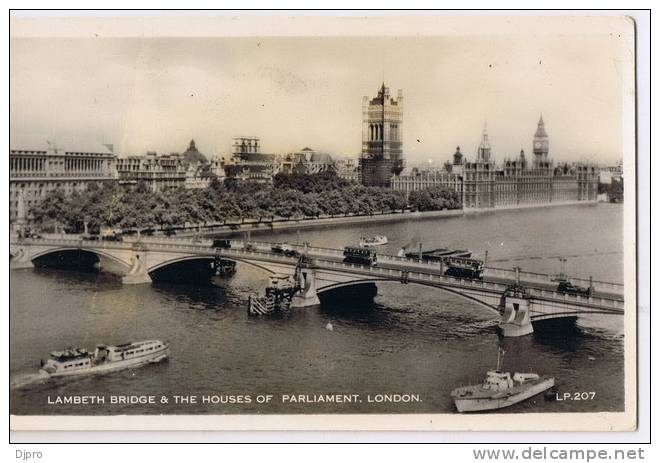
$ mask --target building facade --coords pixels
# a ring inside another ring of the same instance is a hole
[[[600,167],[599,181],[600,183],[609,185],[615,182],[621,182],[623,177],[623,164],[621,160],[614,166]]]
[[[267,184],[271,184],[273,180],[273,176],[278,172],[279,161],[277,155],[271,154],[261,153],[260,140],[258,137],[244,137],[234,137],[232,145],[232,156],[229,162],[224,167],[226,178],[241,181],[248,181]]]
[[[465,161],[459,147],[453,155],[453,162],[442,172],[414,172],[410,175],[391,178],[391,188],[406,192],[431,187],[441,187],[460,193],[464,209],[475,209],[505,207],[575,201],[597,201],[599,171],[597,166],[590,164],[562,164],[555,167],[549,157],[549,138],[541,116],[533,140],[533,158],[531,164],[527,160],[523,150],[518,157],[506,160],[498,167],[492,159],[490,142],[486,128],[484,128],[475,161]]]
[[[297,152],[284,155],[279,162],[278,172],[289,174],[295,173],[298,174],[317,174],[331,171],[335,171],[335,164],[330,154],[318,152],[308,147],[306,147]]]
[[[53,144],[36,150],[22,149],[10,149],[10,221],[15,221],[18,215],[19,205],[28,215],[30,209],[38,205],[49,192],[61,189],[65,194],[70,194],[75,191],[81,192],[86,190],[90,183],[117,181],[116,159],[112,145],[101,145],[93,149],[77,150],[60,149]]]
[[[119,177],[119,184],[127,188],[135,187],[140,183],[146,184],[149,190],[156,192],[179,187],[185,187],[187,174],[187,167],[181,155],[176,154],[162,155],[158,155],[154,152],[149,152],[145,155],[141,156],[128,156],[117,159],[117,169]]]
[[[361,182],[367,186],[389,186],[393,176],[398,176],[404,168],[404,160],[402,139],[403,121],[403,93],[399,88],[396,100],[390,97],[389,90],[383,82],[376,98],[363,97],[362,110],[362,150],[360,160],[360,170]]]
[[[187,165],[186,178],[184,186],[187,189],[201,189],[209,187],[214,178],[215,178],[222,182],[225,176],[224,166],[221,160],[217,158],[211,158],[210,161],[203,163],[191,163]]]
[[[335,169],[337,176],[343,179],[355,182],[360,182],[359,165],[357,159],[353,158],[344,158],[342,159],[337,159],[335,162]]]
[[[461,176],[448,171],[430,170],[422,170],[414,168],[409,175],[403,175],[392,177],[391,182],[392,188],[399,191],[403,191],[407,194],[414,191],[437,187],[456,192],[462,194],[463,183]]]

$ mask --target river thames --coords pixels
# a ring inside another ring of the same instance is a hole
[[[506,351],[502,369],[554,375],[558,393],[594,393],[588,400],[550,401],[541,396],[506,409],[510,413],[531,412],[618,411],[624,410],[623,317],[601,315],[578,319],[576,332],[537,333],[519,338],[499,339],[496,314],[464,298],[431,288],[395,283],[379,284],[374,305],[343,304],[287,311],[274,317],[249,317],[246,312],[248,294],[263,290],[268,276],[258,269],[238,264],[236,274],[227,280],[215,276],[210,284],[182,284],[122,285],[120,278],[111,274],[42,268],[10,271],[10,372],[12,383],[10,406],[11,414],[101,414],[354,413],[455,413],[449,393],[456,387],[481,381],[486,370],[496,366],[498,345]],[[477,258],[488,252],[488,266],[551,273],[560,272],[559,255],[567,258],[565,271],[570,275],[622,283],[622,204],[596,204],[501,211],[425,220],[410,220],[381,224],[344,225],[332,228],[253,235],[254,240],[287,242],[308,241],[314,246],[335,247],[358,243],[360,236],[387,235],[390,242],[378,251],[395,255],[401,246],[448,247],[472,250]],[[171,343],[170,361],[106,375],[28,383],[50,350],[73,346],[92,348],[98,343],[115,344],[146,339],[162,339]],[[110,403],[110,396],[157,396],[158,403]],[[53,403],[65,397],[107,396],[105,403]],[[198,403],[160,403],[160,396],[198,395]],[[347,396],[352,400],[314,400],[326,396]],[[271,394],[274,400],[261,404],[255,398]]]

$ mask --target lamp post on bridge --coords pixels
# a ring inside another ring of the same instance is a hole
[[[560,265],[560,269],[559,278],[562,279],[566,278],[565,271],[565,267],[567,260],[565,257],[559,257]]]

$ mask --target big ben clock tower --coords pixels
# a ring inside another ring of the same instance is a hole
[[[535,167],[539,167],[543,163],[547,163],[548,159],[549,147],[549,142],[547,133],[545,129],[544,123],[542,115],[539,120],[536,132],[534,136],[533,144],[534,162]]]

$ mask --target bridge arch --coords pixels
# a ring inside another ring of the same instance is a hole
[[[322,287],[317,290],[318,295],[335,290],[345,287],[356,286],[363,284],[383,282],[396,282],[401,283],[401,278],[370,278],[338,283]],[[464,293],[436,284],[421,282],[409,281],[408,284],[413,284],[437,289],[454,294],[475,303],[500,315],[502,314],[499,309],[476,298]]]
[[[30,261],[52,254],[65,251],[82,251],[97,255],[97,256],[106,258],[121,265],[123,267],[128,271],[132,264],[123,260],[112,254],[101,249],[96,248],[74,247],[58,247],[56,248],[50,248],[36,253],[30,256]]]
[[[215,255],[205,255],[202,254],[198,255],[193,255],[181,256],[161,262],[147,269],[148,272],[151,273],[164,268],[165,267],[179,263],[188,261],[201,260],[214,261],[216,257],[227,260],[245,264],[257,268],[270,274],[277,273],[270,269],[253,261],[232,256],[228,256],[223,254]]]

